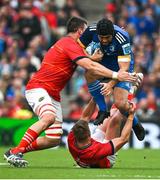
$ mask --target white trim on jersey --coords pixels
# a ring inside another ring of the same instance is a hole
[[[126,40],[122,34],[118,32],[117,34],[120,35],[123,40],[126,41]]]
[[[98,25],[94,24],[90,26],[88,27],[90,28],[96,28],[96,26]]]
[[[90,31],[95,31],[97,29],[90,29]]]
[[[95,31],[96,30],[96,26],[98,25],[94,24],[90,26],[89,27],[90,32],[91,31]]]
[[[118,33],[116,33],[115,37],[121,45],[123,43],[127,40],[122,36],[122,35],[121,33],[120,35],[119,31]]]

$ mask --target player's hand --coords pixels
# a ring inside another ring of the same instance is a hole
[[[137,81],[137,78],[136,73],[130,73],[123,71],[119,71],[118,74],[118,80],[121,81],[135,82]]]
[[[128,102],[130,103],[129,114],[134,114],[136,110],[136,104],[133,102]]]
[[[103,56],[103,53],[102,52],[98,47],[94,52],[92,56],[89,57],[94,61],[98,62],[101,61],[101,60]]]
[[[110,96],[108,95],[112,94],[113,90],[113,88],[111,84],[109,83],[100,83],[101,87],[102,86],[101,90],[101,94],[105,96]]]

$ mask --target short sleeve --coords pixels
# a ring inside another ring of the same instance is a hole
[[[130,55],[131,53],[131,46],[129,37],[123,35],[122,33],[118,32],[117,32],[115,36],[115,37],[118,42],[118,57],[120,55],[121,56],[126,55]]]

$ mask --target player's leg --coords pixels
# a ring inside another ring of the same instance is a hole
[[[119,136],[120,134],[120,125],[123,118],[123,117],[117,108],[112,108],[110,112],[110,116],[109,118],[104,120],[103,124],[98,126],[97,129],[97,133],[96,131],[94,136],[98,139],[95,140],[100,139],[99,137],[101,137],[101,141],[99,142],[105,143],[111,139]],[[105,157],[110,161],[110,168],[115,164],[117,156],[117,152],[116,154],[109,156]],[[102,139],[103,136],[103,141]]]
[[[111,109],[110,114],[110,116],[104,120],[102,124],[97,126],[97,127],[93,135],[92,134],[92,138],[100,142],[102,142],[106,139],[109,138],[108,140],[110,140],[112,137],[119,136],[119,128],[117,131],[117,127],[120,123],[122,115],[119,112],[117,108],[113,108],[115,109]],[[106,137],[107,135],[107,138]]]
[[[99,109],[98,115],[95,121],[94,122],[95,125],[97,125],[101,123],[106,117],[108,117],[107,107],[104,96],[101,93],[101,88],[102,88],[100,84],[100,81],[96,79],[100,79],[102,77],[98,77],[92,74],[91,72],[87,71],[85,75],[86,81],[87,79],[88,89],[89,91],[97,105],[98,105]]]
[[[45,136],[43,137],[39,137],[28,146],[23,153],[29,152],[32,151],[45,149],[57,146],[58,145],[59,145],[61,138],[62,133],[63,135],[62,124],[62,109],[60,103],[54,100],[55,99],[50,99],[52,100],[52,104],[56,110],[56,119],[54,123],[49,126],[49,127],[45,129]]]
[[[36,89],[28,91],[27,90],[26,97],[29,104],[30,104],[34,111],[39,117],[39,121],[38,121],[31,126],[26,132],[20,142],[18,146],[10,150],[11,155],[15,155],[15,156],[20,153],[24,153],[29,145],[35,142],[40,133],[46,129],[52,124],[55,122],[56,116],[56,110],[54,106],[50,97],[46,91],[42,89]],[[9,158],[4,156],[6,160]],[[14,157],[13,159],[13,166],[14,164]],[[36,145],[36,144],[37,143],[33,144]],[[10,162],[11,164],[11,161]]]
[[[114,93],[114,98],[116,107],[117,107],[124,116],[128,117],[128,112],[130,107],[128,99],[128,91],[129,91],[131,87],[130,88],[130,83],[126,82],[120,82],[115,86],[114,90],[113,95]],[[137,137],[140,141],[144,139],[145,135],[145,131],[138,119],[137,116],[134,116],[133,125],[133,129]]]
[[[106,135],[105,139],[110,140],[112,139],[120,136],[120,128],[122,121],[124,118],[122,114],[121,114],[117,108],[112,108],[111,111],[111,116],[110,120],[108,124],[108,126],[106,130]]]

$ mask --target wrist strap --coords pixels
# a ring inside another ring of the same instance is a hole
[[[118,79],[118,72],[113,71],[112,75],[112,79]]]

